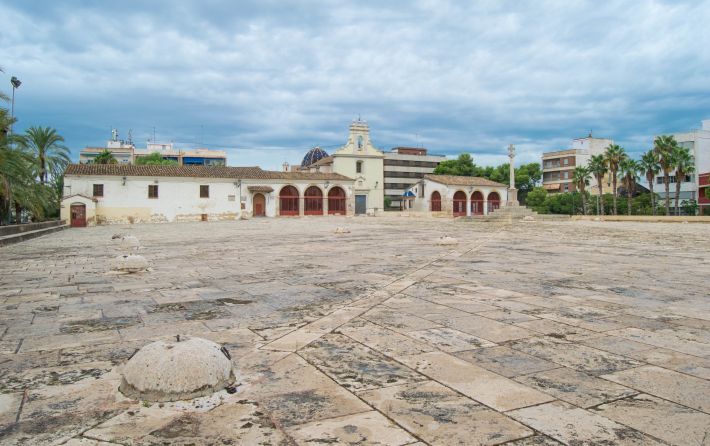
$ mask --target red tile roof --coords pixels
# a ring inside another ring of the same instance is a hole
[[[168,177],[211,178],[234,179],[283,180],[329,180],[354,181],[346,176],[334,173],[306,172],[289,172],[267,171],[257,167],[198,166],[148,165],[102,164],[71,164],[66,168],[65,175],[108,176],[135,176]]]
[[[502,187],[506,188],[508,186],[485,178],[480,177],[445,175],[439,175],[429,174],[424,176],[424,178],[433,181],[446,185],[459,186],[481,186]]]

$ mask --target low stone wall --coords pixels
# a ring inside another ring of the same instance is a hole
[[[609,215],[599,217],[597,216],[588,216],[577,215],[572,216],[572,220],[585,221],[617,221],[640,222],[656,222],[679,223],[710,223],[710,216],[637,216],[619,215],[615,216]]]
[[[16,225],[0,226],[0,237],[32,231],[53,227],[59,226],[65,223],[60,220],[51,220],[53,221],[48,221],[36,223],[31,223]]]

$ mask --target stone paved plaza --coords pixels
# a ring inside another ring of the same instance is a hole
[[[710,445],[710,245],[707,225],[588,222],[532,222],[505,224],[402,217],[261,219],[234,222],[115,226],[70,230],[0,249],[0,445],[139,445],[335,445],[452,445],[499,444],[522,445],[649,445],[655,444]],[[153,340],[191,334],[224,344],[231,354],[239,386],[189,402],[155,403],[132,400],[119,393],[120,367],[137,349]],[[109,266],[119,252],[118,234],[138,237],[149,271],[117,275]],[[440,246],[435,243],[443,234],[458,238],[458,246]],[[337,226],[348,228],[351,233],[335,234]]]

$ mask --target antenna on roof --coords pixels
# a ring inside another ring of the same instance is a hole
[[[588,137],[592,138],[592,129],[590,129]]]
[[[132,129],[129,129],[128,134],[127,142],[130,146],[131,145],[133,144],[132,137]]]

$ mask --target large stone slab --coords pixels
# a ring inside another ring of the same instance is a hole
[[[566,444],[583,446],[610,445],[658,445],[663,444],[639,431],[613,421],[607,418],[563,402],[552,402],[507,412],[510,417]]]
[[[403,430],[392,423],[376,410],[362,413],[329,419],[289,428],[287,430],[291,437],[299,444],[308,444],[349,445],[363,444],[399,446],[414,443],[416,439]]]
[[[593,409],[594,412],[653,436],[674,445],[706,445],[710,439],[710,415],[649,395],[642,394],[633,397],[622,399],[601,405]]]
[[[443,352],[434,352],[417,355],[397,358],[402,362],[434,380],[452,388],[473,399],[497,410],[502,411],[538,404],[553,400],[554,398],[521,384]]]
[[[603,378],[683,405],[710,413],[710,382],[706,380],[658,367],[649,365],[602,376]]]
[[[509,378],[520,375],[528,374],[561,367],[559,365],[504,346],[498,346],[458,352],[454,355],[459,358]]]
[[[329,334],[301,350],[302,357],[322,370],[342,386],[351,390],[362,390],[424,380],[425,378],[411,369],[343,335],[335,334]]]
[[[394,421],[430,444],[452,445],[457,444],[497,444],[531,435],[532,431],[507,417],[455,392],[440,384],[432,381],[403,385],[361,392],[359,396]]]
[[[549,370],[518,377],[515,380],[565,401],[584,408],[594,406],[609,401],[637,394],[638,391],[569,368],[563,367],[552,370]]]

